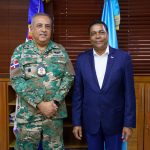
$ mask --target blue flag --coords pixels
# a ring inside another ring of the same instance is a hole
[[[41,0],[30,0],[28,12],[28,32],[26,38],[27,41],[32,39],[32,36],[30,30],[31,21],[33,16],[37,13],[44,12],[44,8],[43,1]]]
[[[108,27],[109,35],[109,44],[111,47],[118,48],[117,36],[116,31],[116,25],[118,30],[119,29],[118,26],[119,28],[120,16],[120,12],[119,7],[118,0],[105,0],[103,10],[102,17],[102,21],[105,22]],[[115,17],[117,21],[115,24]]]
[[[105,0],[104,3],[103,11],[102,15],[102,19],[101,20],[107,25],[109,33],[109,45],[114,48],[118,48],[118,44],[116,30],[120,29],[119,28],[120,20],[120,12],[118,0]],[[122,145],[122,150],[127,150],[127,142],[123,142]]]

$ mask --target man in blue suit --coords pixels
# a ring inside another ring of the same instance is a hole
[[[105,143],[105,150],[121,150],[122,141],[128,141],[132,134],[132,130],[136,125],[136,114],[135,97],[133,76],[131,59],[128,53],[123,51],[119,49],[115,49],[109,46],[108,41],[108,30],[106,24],[100,21],[96,21],[91,25],[89,29],[90,35],[90,40],[93,48],[82,53],[78,56],[76,66],[76,73],[72,105],[73,132],[74,136],[81,141],[84,131],[88,146],[88,150],[104,150],[104,141]]]

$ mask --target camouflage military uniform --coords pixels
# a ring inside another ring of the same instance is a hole
[[[23,44],[22,44],[16,48],[13,54],[11,59],[10,72],[10,77],[12,86],[15,90],[17,94],[16,111],[16,117],[15,121],[14,132],[16,136],[16,150],[30,150],[36,150],[38,146],[41,135],[43,140],[43,150],[63,150],[64,148],[62,135],[63,129],[63,118],[67,117],[66,105],[64,99],[71,86],[74,76],[74,71],[72,65],[66,52],[64,47],[52,41],[50,41],[44,53],[40,53],[40,52],[33,41],[29,41]],[[51,101],[56,99],[60,104],[56,114],[50,119],[45,116],[41,114],[37,108],[37,104],[43,101]],[[39,74],[40,67],[45,69]]]

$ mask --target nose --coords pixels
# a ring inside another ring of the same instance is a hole
[[[45,32],[46,31],[46,27],[44,26],[42,26],[41,30]]]
[[[96,38],[100,38],[101,36],[101,35],[98,31],[96,34]]]

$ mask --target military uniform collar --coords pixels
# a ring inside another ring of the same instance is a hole
[[[48,45],[44,53],[45,53],[53,49],[58,49],[59,48],[57,44],[55,42],[51,41],[49,41]],[[32,50],[36,52],[39,53],[39,49],[37,47],[35,43],[35,41],[31,40],[27,42],[27,45],[31,45],[28,47],[32,48],[31,47],[34,49]]]

